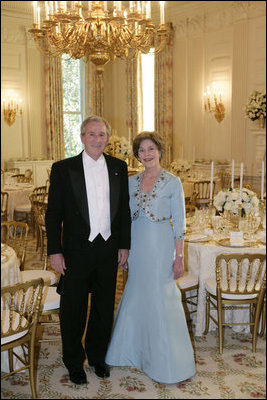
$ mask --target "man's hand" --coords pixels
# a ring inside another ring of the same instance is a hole
[[[174,278],[175,280],[183,276],[184,270],[184,261],[183,257],[176,257],[173,266],[173,270]]]
[[[118,266],[125,270],[129,269],[128,268],[127,262],[129,254],[129,250],[127,249],[119,249],[118,254]]]
[[[58,253],[49,256],[50,260],[51,267],[60,274],[65,275],[64,269],[65,271],[66,269],[64,257],[62,253]]]

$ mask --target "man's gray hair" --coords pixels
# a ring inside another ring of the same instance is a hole
[[[88,123],[95,122],[101,122],[105,124],[107,133],[109,137],[111,131],[111,127],[108,121],[102,117],[94,115],[88,117],[82,122],[81,127],[81,135],[85,136],[86,125],[87,127]]]

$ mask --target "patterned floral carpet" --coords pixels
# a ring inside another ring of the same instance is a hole
[[[62,360],[61,346],[59,328],[55,326],[45,328],[44,336],[56,339],[52,342],[43,342],[37,346],[37,386],[38,398],[45,399],[156,399],[248,399],[255,398],[266,399],[266,336],[258,338],[257,353],[251,353],[251,334],[235,333],[229,328],[225,328],[225,344],[223,356],[219,354],[217,332],[212,332],[202,337],[194,337],[197,372],[193,378],[178,384],[168,385],[156,383],[139,370],[135,368],[123,367],[112,367],[110,379],[99,379],[86,362],[85,367],[88,383],[81,386],[73,384],[69,379],[67,371],[64,366]],[[31,398],[31,393],[28,372],[23,372],[2,380],[1,391],[1,399],[14,399]],[[26,264],[26,268],[41,268],[42,262],[38,261],[39,253],[35,254],[35,244],[31,238],[29,243]],[[116,298],[117,305],[123,289],[121,271],[119,271]]]

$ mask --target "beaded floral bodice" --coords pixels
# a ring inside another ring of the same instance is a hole
[[[142,183],[144,172],[129,178],[130,200],[131,214],[133,222],[143,213],[150,221],[159,222],[172,219],[174,227],[176,239],[183,239],[185,234],[185,223],[184,198],[183,189],[179,178],[164,170],[162,170],[156,180],[150,192],[142,192]]]

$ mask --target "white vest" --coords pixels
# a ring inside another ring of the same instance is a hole
[[[104,240],[107,240],[111,234],[110,219],[110,203],[109,182],[108,171],[105,158],[102,154],[97,161],[92,158],[84,151],[82,156],[85,179],[90,223],[91,232],[88,240],[92,242],[99,233],[100,233]]]

